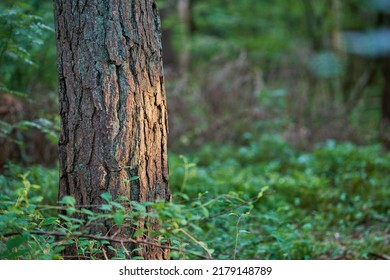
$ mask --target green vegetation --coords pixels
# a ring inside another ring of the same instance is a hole
[[[99,206],[100,211],[78,208],[70,196],[62,200],[62,207],[68,215],[56,214],[57,171],[36,166],[24,168],[10,164],[0,179],[1,185],[5,187],[0,197],[0,259],[44,259],[61,258],[60,252],[65,244],[77,244],[80,258],[94,258],[102,253],[102,248],[115,251],[114,258],[126,258],[126,252],[113,246],[106,240],[98,240],[88,236],[88,227],[112,219],[117,225],[134,223],[138,215],[151,215],[162,220],[163,226],[158,234],[171,239],[172,257],[182,259],[206,258],[227,259],[368,259],[389,255],[390,180],[388,173],[390,166],[390,155],[383,152],[379,146],[358,147],[349,143],[340,144],[330,141],[308,153],[297,152],[276,136],[263,138],[241,147],[227,146],[219,148],[206,146],[193,156],[185,157],[172,154],[170,158],[171,184],[174,195],[173,202],[168,204],[160,203],[142,205],[130,203],[123,198],[113,202],[108,194],[104,194],[105,204]],[[84,214],[84,219],[71,218],[75,212]],[[151,206],[156,210],[151,214],[147,214],[145,206]],[[123,206],[130,204],[134,211],[126,212]],[[59,240],[49,233],[60,235]],[[29,174],[19,175],[28,170]],[[66,222],[59,224],[60,218]],[[143,233],[138,231],[135,237]]]
[[[57,202],[58,183],[57,146],[59,126],[55,48],[52,1],[32,0],[17,1],[2,0],[0,4],[0,259],[62,259],[61,252],[67,244],[77,244],[79,259],[114,258],[130,258],[118,241],[89,234],[89,228],[110,221],[117,225],[134,225],[139,217],[151,216],[160,220],[163,226],[155,234],[162,240],[169,239],[172,259],[390,259],[390,154],[383,144],[390,141],[389,130],[380,131],[382,95],[386,86],[389,56],[388,44],[375,48],[371,44],[374,40],[388,42],[380,31],[389,27],[389,1],[346,0],[296,1],[241,0],[237,1],[207,0],[192,0],[190,26],[180,21],[176,9],[176,1],[158,1],[165,10],[163,20],[163,36],[170,33],[170,45],[164,45],[164,56],[172,52],[176,62],[165,64],[170,128],[170,184],[173,195],[172,203],[137,204],[124,198],[113,199],[107,194],[102,194],[104,204],[87,208],[78,207],[70,196]],[[180,56],[183,49],[189,50],[189,61],[186,69],[181,69]],[[352,50],[343,44],[344,33],[351,40]],[[144,232],[136,232],[129,242],[135,242]],[[152,207],[156,210],[149,214],[145,207]]]

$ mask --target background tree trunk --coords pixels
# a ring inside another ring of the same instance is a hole
[[[390,151],[390,56],[389,54],[383,58],[382,65],[382,71],[384,82],[384,86],[382,94],[381,103],[381,115],[382,119],[381,120],[380,137],[384,143],[385,147]],[[380,19],[386,27],[386,28],[390,28],[390,14],[382,14]]]
[[[191,8],[190,0],[178,0],[177,5],[178,14],[182,25],[183,30],[182,47],[181,52],[179,58],[180,75],[184,76],[188,76],[189,69],[191,57],[190,48],[190,43],[191,21],[191,13],[190,6]]]
[[[390,57],[388,57],[384,59],[382,67],[382,71],[384,80],[384,86],[381,101],[381,108],[382,116],[379,134],[380,134],[380,138],[384,144],[386,148],[390,150]]]
[[[167,146],[167,116],[164,83],[162,68],[162,49],[160,35],[160,20],[155,1],[147,0],[55,0],[55,26],[57,34],[57,47],[61,125],[61,132],[59,144],[60,172],[59,199],[66,195],[75,196],[77,204],[86,205],[101,204],[100,194],[110,192],[113,197],[125,196],[134,201],[142,202],[160,200],[170,200],[170,193],[168,185]],[[143,250],[136,253],[147,259],[164,259],[163,251],[155,246],[143,246]],[[124,229],[120,235],[129,236],[129,229]],[[108,232],[110,225],[106,228],[93,230]],[[154,224],[147,229],[154,230],[159,226]],[[147,227],[146,222],[141,222],[140,227]]]

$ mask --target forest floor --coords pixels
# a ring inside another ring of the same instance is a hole
[[[171,239],[171,245],[179,250],[172,250],[172,259],[195,259],[202,255],[216,259],[390,259],[390,153],[383,150],[379,145],[363,146],[329,141],[308,152],[296,151],[279,137],[266,137],[240,147],[225,145],[220,147],[204,146],[195,153],[182,156],[170,153],[170,184],[173,195],[172,204],[155,206],[163,225],[160,233]],[[26,235],[22,239],[1,237],[6,232],[13,230],[50,230],[59,226],[57,214],[54,208],[57,204],[58,168],[45,168],[39,165],[24,167],[10,163],[0,177],[1,192],[0,199],[0,258],[59,258],[60,247],[52,238]],[[85,251],[100,246],[96,242],[81,240]],[[114,221],[123,221],[122,212],[116,211],[113,215]],[[28,201],[21,209],[24,197],[28,196]]]

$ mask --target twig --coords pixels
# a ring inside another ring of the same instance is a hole
[[[229,213],[234,210],[241,208],[243,206],[247,205],[252,202],[256,200],[257,199],[251,199],[247,201],[245,201],[237,205],[226,210],[215,214],[210,216],[199,219],[199,221],[206,221],[217,217],[222,216]]]
[[[208,256],[207,259],[213,259],[208,249],[208,248],[204,247],[206,246],[200,242],[190,234],[184,230],[180,228],[178,230],[184,234],[188,237],[194,242],[207,252]]]
[[[105,260],[109,260],[109,259],[106,252],[104,248],[102,246],[102,250]]]
[[[217,213],[213,215],[199,219],[199,221],[206,221],[217,217],[222,216],[229,213],[233,210],[235,210],[241,208],[242,206],[249,205],[249,204],[257,201],[258,200],[257,196],[255,196],[246,201],[244,201],[237,205],[228,209]],[[263,194],[266,195],[268,194]]]
[[[130,257],[129,251],[128,251],[126,247],[125,247],[123,242],[121,242],[121,245],[124,250],[125,255],[128,257]]]

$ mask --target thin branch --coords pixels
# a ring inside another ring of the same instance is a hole
[[[240,208],[247,205],[252,202],[257,201],[254,199],[250,199],[252,200],[242,202],[242,203],[228,209],[210,216],[199,219],[199,221],[205,221],[221,216],[228,214],[232,211]]]
[[[121,245],[123,249],[126,256],[130,258],[130,254],[126,247],[125,247],[123,242],[121,242]]]
[[[106,252],[104,248],[103,247],[101,248],[104,256],[105,260],[109,260],[109,259]]]
[[[225,215],[229,213],[234,210],[241,208],[243,206],[250,205],[248,204],[253,203],[257,201],[258,200],[257,196],[255,196],[246,201],[244,201],[237,205],[221,212],[219,212],[213,215],[199,219],[199,221],[205,221],[221,216]],[[263,194],[266,195],[268,194]]]
[[[205,247],[205,245],[200,242],[190,234],[184,230],[180,228],[178,230],[184,234],[188,237],[194,242],[207,252],[208,256],[207,259],[213,259],[207,247]]]

